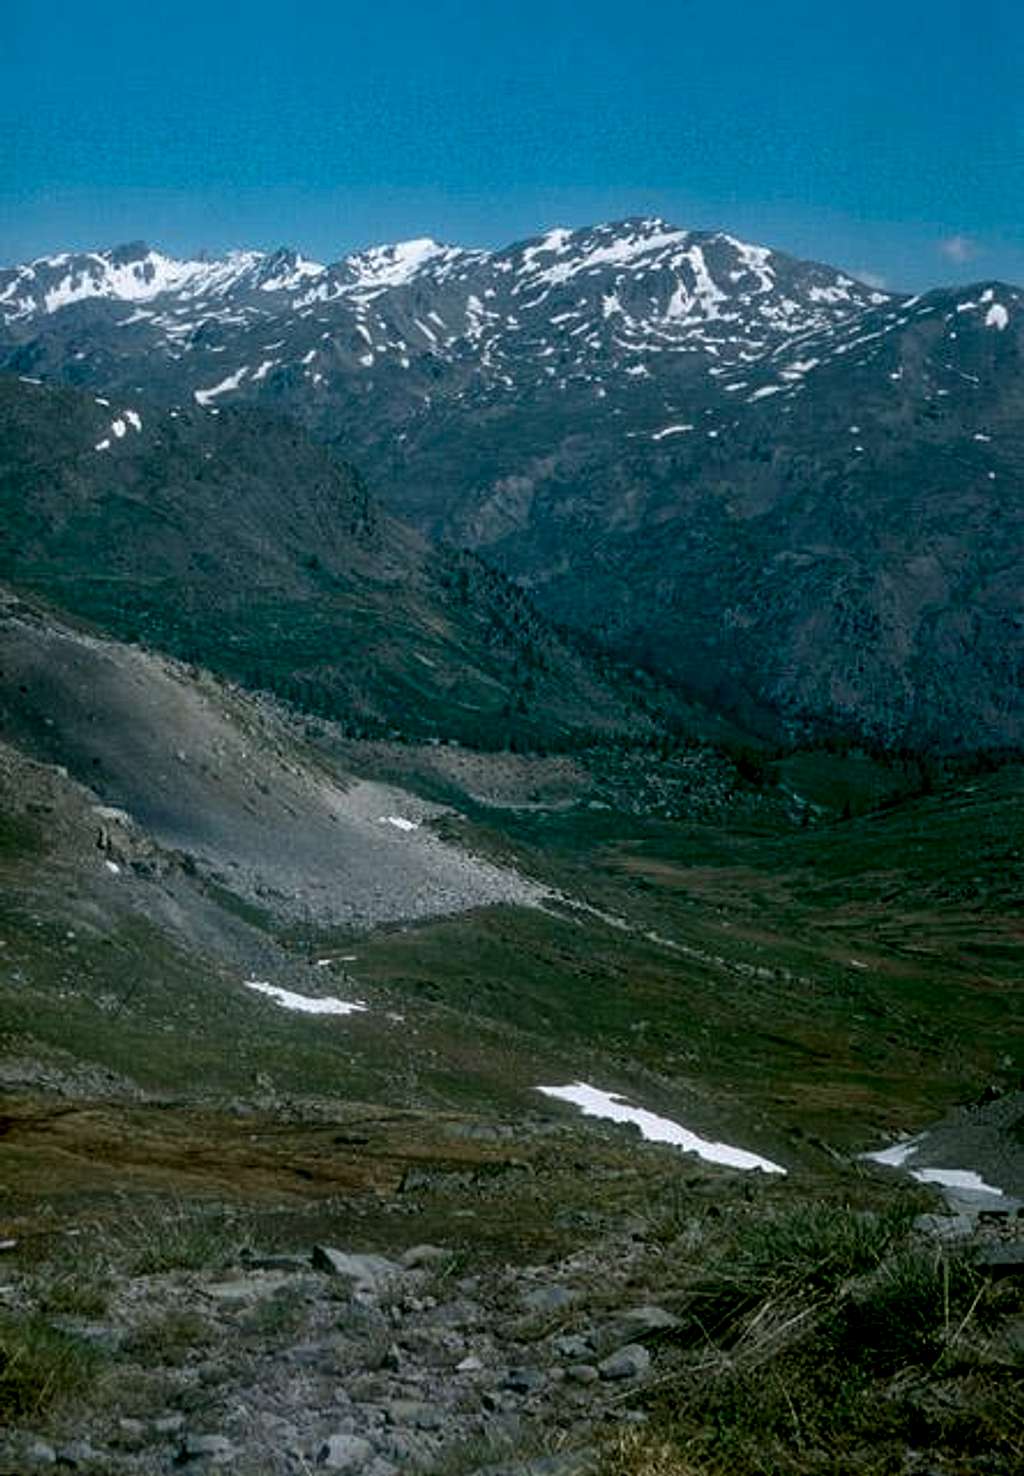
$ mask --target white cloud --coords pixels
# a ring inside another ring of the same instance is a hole
[[[968,236],[961,234],[955,234],[941,240],[937,243],[937,248],[941,254],[951,261],[958,264],[964,264],[974,259],[979,253],[978,244]]]
[[[851,274],[860,282],[879,291],[888,290],[888,279],[880,273],[866,269],[852,269]]]

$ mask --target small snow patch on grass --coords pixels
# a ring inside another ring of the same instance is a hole
[[[585,1115],[594,1116],[617,1122],[634,1123],[640,1130],[642,1137],[650,1141],[668,1143],[686,1152],[694,1152],[702,1159],[745,1171],[758,1170],[773,1174],[786,1174],[786,1169],[760,1156],[724,1143],[707,1140],[674,1122],[643,1109],[630,1106],[621,1096],[605,1092],[581,1082],[562,1087],[537,1087],[538,1091],[549,1097],[569,1102],[581,1109]]]
[[[346,1002],[334,997],[311,997],[302,995],[264,981],[245,980],[245,987],[268,997],[282,1008],[301,1013],[332,1015],[345,1015],[365,1011],[367,1007],[362,1002]]]

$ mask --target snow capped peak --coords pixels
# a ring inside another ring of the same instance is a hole
[[[487,256],[438,243],[428,237],[374,247],[351,255],[330,268],[284,246],[272,252],[234,251],[218,259],[175,259],[138,241],[99,252],[63,253],[42,257],[23,265],[0,271],[0,316],[9,322],[54,312],[91,298],[136,304],[147,303],[168,293],[184,301],[256,292],[297,294],[291,302],[295,308],[345,295],[359,297],[408,284],[425,272],[440,281],[460,262]]]
[[[717,232],[686,230],[652,215],[571,229],[561,225],[498,252],[459,248],[423,237],[369,247],[325,266],[283,246],[270,252],[234,252],[220,259],[176,259],[138,241],[108,251],[54,255],[0,272],[0,318],[19,339],[26,325],[92,298],[96,315],[126,333],[122,342],[131,354],[152,346],[172,378],[201,406],[227,394],[253,397],[273,383],[275,394],[293,383],[325,403],[348,375],[406,376],[411,388],[421,361],[447,361],[457,384],[470,369],[477,377],[460,395],[504,397],[521,385],[549,384],[603,398],[616,380],[636,391],[659,378],[654,364],[700,367],[710,381],[736,370],[723,392],[761,396],[800,393],[806,375],[829,353],[828,335],[855,332],[858,320],[891,300],[843,273]],[[999,330],[1010,320],[1009,304],[993,298],[985,304],[989,326]],[[748,371],[755,364],[771,364],[772,384],[748,384]],[[670,404],[662,424],[676,426],[678,405]]]
[[[324,265],[303,257],[300,253],[289,248],[281,247],[260,260],[256,274],[257,284],[262,291],[289,291],[304,286],[309,280],[322,276],[327,269]]]
[[[338,265],[349,274],[352,287],[362,290],[373,290],[406,285],[428,268],[444,267],[466,254],[461,249],[441,244],[428,237],[377,246],[348,256]]]
[[[645,218],[625,221],[574,231],[557,228],[517,249],[518,272],[536,283],[560,284],[582,273],[609,266],[629,266],[639,258],[685,241],[687,232],[666,226],[661,220]]]
[[[507,290],[524,309],[542,303],[551,291],[588,293],[602,322],[616,317],[619,329],[650,322],[688,331],[705,322],[756,318],[787,333],[824,326],[833,317],[887,300],[838,272],[794,260],[727,234],[687,231],[654,215],[571,229],[561,226],[497,253],[459,248],[423,237],[370,247],[326,266],[284,246],[272,252],[234,251],[219,259],[175,259],[137,240],[105,251],[50,255],[0,272],[0,316],[10,324],[96,298],[138,306],[166,296],[157,309],[202,299],[231,311],[250,311],[264,294],[287,294],[288,309],[297,313],[331,302],[365,305],[391,291],[419,283],[432,290],[465,282],[478,303]]]
[[[148,302],[168,292],[195,297],[230,289],[261,260],[260,253],[237,251],[215,261],[174,259],[138,241],[101,252],[66,253],[38,258],[27,265],[0,273],[0,300],[8,320],[31,316],[38,312],[51,313],[87,299],[101,298],[130,303]]]

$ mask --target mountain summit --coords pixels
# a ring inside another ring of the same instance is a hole
[[[687,232],[656,218],[642,218],[574,230],[557,229],[497,252],[457,248],[425,238],[372,247],[323,266],[284,246],[271,253],[237,250],[218,260],[177,260],[138,242],[104,251],[47,256],[0,271],[0,315],[9,326],[91,300],[171,307],[175,298],[215,308],[220,303],[280,313],[326,303],[349,306],[358,319],[390,289],[456,287],[444,325],[413,324],[413,349],[455,344],[461,336],[480,341],[485,321],[515,330],[517,314],[497,311],[502,303],[528,314],[568,290],[578,320],[587,306],[632,338],[639,323],[670,330],[670,338],[702,322],[761,323],[766,331],[794,332],[822,325],[859,308],[886,300],[885,295],[832,268],[808,264],[721,233]],[[254,293],[282,294],[289,302],[263,303]],[[608,292],[609,283],[626,288],[624,302]],[[383,353],[394,347],[384,339],[375,351]]]

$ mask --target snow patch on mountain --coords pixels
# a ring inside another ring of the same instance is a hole
[[[1,273],[0,303],[8,320],[31,316],[40,311],[50,314],[85,300],[101,298],[133,303],[149,301],[168,293],[191,297],[224,292],[235,286],[261,259],[258,252],[235,252],[218,261],[178,260],[146,247],[124,247],[114,251],[41,257],[26,265]]]
[[[237,389],[248,372],[248,366],[242,366],[238,371],[226,377],[218,383],[207,389],[194,391],[194,399],[199,406],[206,407],[214,399],[221,395]]]
[[[292,291],[302,286],[309,280],[321,277],[328,270],[324,265],[302,257],[301,254],[283,251],[264,261],[260,274],[259,289],[264,292]]]
[[[361,1002],[346,1002],[332,996],[314,997],[302,995],[279,986],[273,985],[265,981],[245,980],[245,987],[269,998],[280,1007],[293,1012],[322,1015],[343,1016],[366,1011],[366,1005]]]
[[[352,278],[351,290],[364,293],[408,284],[427,267],[450,266],[465,254],[458,248],[445,246],[429,238],[419,238],[393,244],[374,247],[346,258],[343,264]]]
[[[622,236],[613,235],[606,241],[601,240],[577,252],[566,261],[560,261],[533,274],[533,282],[541,281],[554,285],[559,285],[580,274],[607,266],[627,266],[636,262],[638,258],[655,252],[660,248],[677,244],[686,238],[683,231],[662,231],[652,233],[636,232]],[[564,242],[559,249],[565,251]]]

